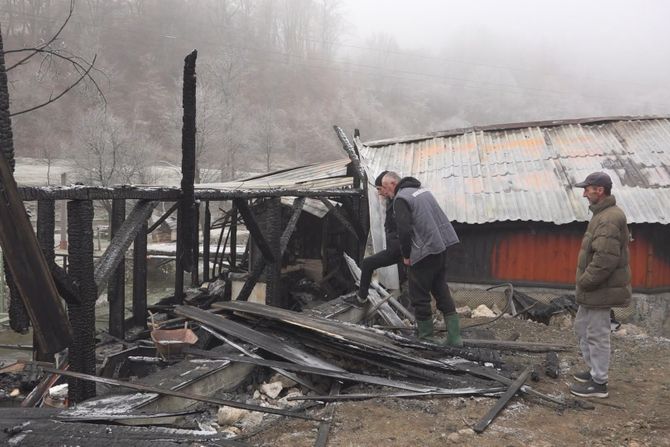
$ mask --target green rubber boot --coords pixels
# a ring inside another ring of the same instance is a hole
[[[433,334],[434,331],[432,318],[428,320],[422,320],[424,321],[418,320],[416,321],[417,325],[417,332],[418,338],[423,339],[430,338]]]
[[[463,346],[463,343],[460,332],[460,326],[459,315],[456,313],[448,315],[444,315],[445,324],[448,332],[447,339],[447,344],[453,346]]]

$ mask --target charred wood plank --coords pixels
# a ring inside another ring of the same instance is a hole
[[[100,259],[95,270],[95,282],[99,290],[106,284],[111,274],[118,266],[123,259],[128,248],[145,224],[158,202],[141,200],[137,203],[121,226],[108,247],[103,254]]]
[[[217,330],[228,334],[252,344],[281,357],[288,360],[301,365],[310,366],[342,372],[344,370],[335,365],[295,347],[289,345],[283,341],[252,329],[244,325],[218,315],[213,314],[195,307],[183,305],[179,305],[174,308],[176,314],[197,321]]]
[[[542,352],[553,351],[566,351],[571,349],[574,347],[569,345],[534,342],[515,341],[505,340],[494,340],[472,339],[463,339],[464,345],[465,346],[487,348],[510,351]]]
[[[281,281],[281,265],[282,261],[281,246],[282,206],[280,198],[273,198],[266,201],[267,207],[265,222],[267,241],[275,257],[275,261],[266,263],[265,273],[266,287],[266,303],[274,306],[285,307],[282,301],[280,279]]]
[[[263,359],[259,355],[246,349],[239,344],[222,335],[210,328],[204,325],[200,325],[201,328],[216,338],[233,347],[246,356],[257,359]],[[277,367],[270,367],[276,372],[320,394],[321,390],[314,386],[311,382],[285,370]],[[213,351],[205,351],[204,357],[207,357]],[[197,353],[191,354],[198,355]]]
[[[282,258],[288,246],[289,241],[296,227],[300,215],[305,202],[305,197],[300,198],[296,198],[292,206],[292,214],[290,219],[280,238],[280,249],[279,258]],[[260,259],[254,266],[248,278],[238,296],[236,300],[246,301],[251,293],[254,287],[261,275],[267,263],[265,259]],[[231,257],[235,247],[231,238]],[[232,234],[236,232],[231,228]]]
[[[18,194],[17,186],[9,165],[3,154],[0,158],[0,242],[8,269],[11,273],[34,328],[40,348],[47,353],[54,353],[62,350],[72,343],[71,328],[62,305],[47,262],[38,242],[27,214]]]
[[[340,208],[335,206],[331,203],[329,199],[324,198],[320,198],[320,200],[333,214],[351,234],[355,237],[358,242],[362,240],[366,237],[359,233],[350,220],[344,214]]]
[[[266,240],[258,223],[252,211],[245,200],[239,199],[234,199],[234,203],[238,209],[244,221],[245,225],[253,239],[259,248],[266,262],[271,263],[276,261],[275,256]]]
[[[209,201],[206,201],[204,211],[204,220],[203,227],[204,225],[203,238],[203,282],[209,282],[210,278],[209,270],[210,266],[210,242],[211,220],[210,204]]]
[[[179,202],[175,202],[153,225],[146,230],[147,234],[151,233],[163,223],[166,219],[170,217],[179,206]]]
[[[320,419],[289,411],[255,405],[207,396],[181,392],[174,390],[141,384],[134,382],[130,382],[107,378],[99,377],[93,375],[61,370],[51,367],[40,365],[41,369],[48,373],[56,374],[84,381],[99,383],[131,389],[138,390],[138,391],[178,397],[186,399],[243,409],[251,411],[255,411],[303,419],[320,421]]]
[[[411,391],[417,393],[433,393],[440,392],[444,395],[482,394],[488,393],[490,388],[467,388],[451,390],[435,386],[428,386],[421,384],[369,375],[350,372],[343,370],[335,370],[288,362],[268,360],[261,358],[256,358],[245,355],[228,354],[201,350],[193,348],[186,348],[184,352],[190,355],[212,359],[228,360],[236,362],[243,362],[265,367],[283,369],[281,370],[310,374],[358,383],[364,383]]]
[[[124,326],[125,320],[125,256],[122,256],[113,272],[108,284],[109,321],[108,322],[110,335],[120,338],[124,338],[125,330]],[[111,226],[111,232],[112,240],[120,231],[126,216],[126,202],[122,199],[116,199],[112,201]],[[99,291],[102,287],[98,284]]]
[[[362,393],[342,394],[315,396],[296,396],[288,397],[287,400],[292,401],[315,401],[330,402],[356,400],[375,399],[417,398],[418,397],[446,397],[476,395],[493,395],[501,393],[506,389],[502,387],[483,387],[479,388],[474,387],[470,388],[461,388],[423,392],[409,392],[387,393]]]
[[[131,186],[113,187],[81,186],[63,186],[31,187],[23,186],[18,188],[20,198],[24,201],[53,200],[110,200],[115,199],[160,201],[169,202],[179,201],[182,196],[181,189],[173,187],[135,187]],[[307,197],[312,198],[327,197],[331,198],[346,197],[359,197],[364,195],[364,190],[359,188],[339,189],[297,189],[279,188],[255,189],[237,189],[233,190],[221,189],[201,189],[194,190],[194,198],[201,200],[221,201],[237,199],[248,199],[272,197]]]
[[[52,276],[59,294],[63,298],[67,304],[81,304],[81,299],[78,287],[64,268],[54,263],[53,262],[50,266]]]
[[[358,178],[361,181],[366,178],[365,172],[361,164],[360,159],[355,149],[352,145],[345,133],[339,126],[335,125],[333,127],[337,135],[343,146],[344,151],[345,151],[351,160]]]
[[[317,438],[315,443],[315,447],[326,447],[329,434],[331,426],[333,422],[336,407],[332,404],[328,409],[328,415],[326,420],[321,422],[318,427]],[[336,381],[331,385],[330,395],[335,395],[339,394],[341,387],[342,383]]]
[[[517,393],[527,380],[532,371],[532,367],[527,367],[520,375],[510,386],[508,390],[502,395],[496,403],[489,411],[473,428],[475,432],[482,433],[486,428],[506,405],[513,396]]]
[[[132,304],[133,324],[146,329],[147,306],[147,223],[145,222],[137,234],[133,243],[133,299]]]

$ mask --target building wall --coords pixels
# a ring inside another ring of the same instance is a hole
[[[574,286],[577,257],[586,223],[577,223],[566,225],[558,225],[539,223],[511,222],[479,225],[459,225],[457,230],[461,239],[461,247],[453,250],[449,270],[451,277],[460,281],[486,280],[492,282],[512,281],[533,284],[548,284],[567,287]],[[630,247],[632,278],[633,287],[637,289],[657,289],[670,288],[670,229],[660,225],[630,225],[633,238]]]

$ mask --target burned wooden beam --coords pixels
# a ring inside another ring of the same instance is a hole
[[[305,197],[300,198],[296,198],[292,206],[292,214],[290,219],[280,238],[279,245],[280,243],[279,260],[283,257],[289,242],[291,236],[296,228],[297,222],[305,202]],[[246,301],[250,295],[254,287],[261,275],[267,263],[265,259],[261,259],[253,267],[241,291],[236,299],[242,301]],[[234,247],[231,239],[231,251]]]
[[[496,403],[489,411],[473,428],[475,432],[482,433],[486,428],[506,405],[513,396],[517,393],[527,380],[532,371],[532,367],[527,367],[514,382],[510,385],[508,389],[499,399]]]
[[[138,232],[133,243],[133,291],[132,312],[133,324],[146,329],[147,306],[147,223],[145,222]]]
[[[275,261],[266,263],[265,273],[266,287],[266,297],[265,302],[272,306],[285,307],[282,301],[280,279],[281,281],[281,264],[282,260],[281,249],[282,206],[280,198],[273,198],[266,201],[267,209],[265,218],[265,222],[267,241],[275,257]]]
[[[447,389],[437,386],[429,386],[404,380],[395,380],[372,375],[349,372],[341,369],[337,370],[300,364],[256,358],[245,355],[228,354],[201,350],[193,348],[186,348],[184,352],[190,355],[206,358],[235,361],[288,371],[310,374],[358,383],[363,383],[382,386],[410,391],[423,394],[440,393],[444,395],[461,395],[486,394],[500,388],[483,387],[479,388],[475,387],[452,389]]]
[[[329,402],[373,399],[389,399],[406,398],[429,397],[447,397],[477,395],[496,395],[506,390],[502,387],[488,387],[476,388],[467,388],[445,389],[423,392],[406,392],[384,393],[358,393],[314,396],[296,396],[288,397],[287,400],[292,401],[316,401]]]
[[[111,242],[101,257],[95,269],[95,283],[100,290],[107,282],[110,276],[124,258],[126,251],[137,235],[144,226],[158,202],[141,200],[137,203],[121,226]]]
[[[340,208],[333,205],[328,199],[324,198],[320,198],[321,202],[325,205],[350,233],[359,241],[365,239],[365,236],[359,233],[350,220],[344,214]]]
[[[196,68],[197,50],[193,50],[184,60],[182,105],[183,109],[182,126],[182,138],[181,147],[182,151],[181,166],[182,179],[180,184],[182,193],[179,206],[178,223],[177,276],[183,271],[190,272],[194,271],[193,259],[194,245],[193,247],[194,233],[198,229],[195,222],[196,216],[196,204],[194,194],[194,188],[196,164],[196,155],[195,150],[196,138]]]
[[[239,351],[244,355],[251,358],[262,359],[259,355],[246,349],[239,344],[222,335],[205,325],[201,324],[201,328],[219,340],[233,347]],[[285,370],[275,366],[270,366],[274,371],[306,387],[307,388],[316,392],[322,392],[314,386],[311,382]],[[213,351],[202,351],[207,354],[200,353],[201,356],[208,357]],[[195,354],[187,349],[186,354],[190,353],[194,355],[198,355],[198,353]]]
[[[317,437],[315,444],[315,447],[326,447],[329,434],[331,426],[333,422],[336,407],[332,404],[328,409],[328,415],[326,420],[320,423],[318,428]],[[336,381],[331,385],[330,395],[335,395],[339,394],[341,387],[342,383]]]
[[[358,178],[362,180],[366,178],[365,172],[360,162],[360,159],[355,149],[352,145],[345,133],[339,126],[335,125],[333,127],[338,137],[342,144],[344,150],[347,154],[351,160]]]
[[[53,262],[50,266],[52,276],[57,289],[60,296],[64,299],[67,304],[81,304],[81,299],[78,286],[72,279],[65,269]]]
[[[297,418],[308,420],[320,421],[321,419],[289,411],[269,407],[265,407],[234,401],[212,397],[186,393],[137,383],[99,377],[93,375],[61,370],[51,367],[39,365],[41,369],[48,373],[58,374],[83,381],[99,383],[131,389],[137,390],[143,392],[153,393],[220,405],[224,405],[236,408]]]
[[[536,342],[514,341],[504,340],[467,339],[463,338],[464,346],[474,347],[489,348],[498,350],[513,351],[539,352],[556,351],[564,351],[573,349],[573,346],[561,344],[556,344]]]
[[[3,154],[0,158],[0,242],[8,269],[11,273],[35,330],[40,348],[46,353],[59,352],[72,343],[71,328],[62,305],[47,262],[36,237],[23,204],[19,197],[17,187],[9,165]]]
[[[153,225],[146,230],[147,234],[151,233],[163,223],[166,219],[172,215],[175,210],[179,207],[179,202],[175,202]]]
[[[92,225],[94,211],[92,201],[72,201],[67,203],[68,209],[68,235],[69,243],[68,252],[70,259],[70,273],[72,277],[79,285],[81,304],[68,306],[68,316],[73,329],[74,340],[69,353],[70,367],[77,372],[94,374],[96,365],[95,352],[95,302],[98,295],[94,276],[93,255],[93,230]],[[68,383],[68,394],[70,402],[80,402],[95,395],[95,385],[89,382],[83,382],[72,378]]]
[[[345,371],[333,364],[297,348],[289,345],[282,341],[275,338],[252,329],[246,326],[223,317],[191,306],[179,305],[174,308],[176,314],[197,321],[217,330],[231,335],[242,340],[246,341],[267,351],[301,365],[310,366],[337,371]]]
[[[182,196],[181,189],[173,187],[135,187],[131,186],[115,187],[80,186],[65,186],[31,187],[23,186],[18,189],[20,198],[24,201],[53,200],[110,200],[115,199],[160,201],[169,202],[179,201]],[[239,199],[249,199],[273,197],[306,197],[313,198],[326,197],[333,198],[349,196],[362,196],[365,192],[360,188],[340,189],[295,189],[281,188],[225,190],[206,188],[199,188],[194,191],[195,199],[203,200],[220,201]]]
[[[209,201],[206,201],[204,211],[204,221],[203,225],[204,229],[203,234],[203,282],[209,282],[210,278],[209,270],[210,266],[210,242],[211,220],[210,204]]]
[[[264,236],[260,227],[252,211],[245,200],[239,199],[234,199],[233,201],[240,213],[244,221],[245,225],[254,241],[260,250],[265,260],[270,263],[275,262],[275,256]]]
[[[110,335],[123,339],[125,334],[125,250],[124,255],[120,258],[116,267],[111,275],[108,286],[109,320],[108,322]],[[126,216],[126,202],[122,199],[116,199],[112,201],[111,226],[110,230],[113,244],[114,239],[120,232]],[[101,285],[97,283],[99,291],[101,289]]]

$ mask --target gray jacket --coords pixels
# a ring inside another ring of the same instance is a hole
[[[394,199],[394,209],[403,258],[410,258],[410,264],[414,265],[429,255],[442,253],[447,247],[457,244],[459,240],[457,235],[447,216],[440,207],[432,193],[421,186],[419,181],[411,177],[406,177],[399,182]]]

